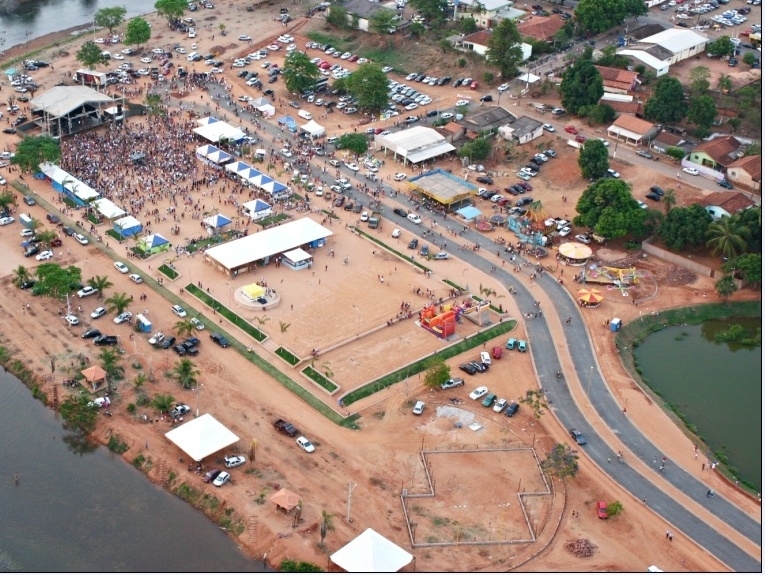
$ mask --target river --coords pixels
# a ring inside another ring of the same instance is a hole
[[[11,12],[4,12],[1,7],[17,3],[12,0],[0,0],[0,42],[4,42],[0,49],[6,49],[34,38],[73,27],[92,23],[94,14],[101,8],[119,6],[124,6],[127,10],[126,19],[154,11],[155,0],[30,0],[20,4]]]
[[[744,347],[738,344],[718,343],[714,340],[714,334],[736,323],[752,330],[762,325],[760,318],[734,318],[725,321],[713,320],[697,325],[669,327],[651,335],[635,349],[636,363],[642,371],[642,377],[664,400],[678,408],[696,428],[713,452],[721,451],[727,456],[729,465],[738,469],[741,478],[761,489],[762,479],[762,349],[758,347]]]
[[[0,571],[55,572],[228,572],[261,571],[261,563],[246,558],[227,535],[203,515],[184,502],[151,483],[144,475],[102,446],[89,451],[76,449],[53,411],[43,406],[18,379],[0,370],[0,421],[4,422],[0,439],[0,508],[3,516],[0,525]]]

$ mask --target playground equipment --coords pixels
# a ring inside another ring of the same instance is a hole
[[[424,308],[420,313],[419,323],[421,327],[426,329],[441,339],[445,339],[454,334],[456,330],[456,324],[461,310],[450,305],[443,306],[441,311],[437,310],[435,305],[431,305]]]

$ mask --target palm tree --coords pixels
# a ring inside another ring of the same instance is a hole
[[[197,376],[201,373],[190,359],[181,359],[175,366],[173,370],[173,377],[179,385],[180,385],[185,389],[190,389],[197,384]]]
[[[286,323],[286,322],[281,321],[279,322],[280,326],[281,333],[286,333],[288,329],[291,325],[290,323]]]
[[[40,226],[41,222],[39,219],[33,218],[32,218],[29,223],[27,223],[26,227],[32,231],[34,233],[39,226]]]
[[[95,276],[89,280],[88,284],[98,290],[98,299],[102,299],[104,290],[109,288],[113,286],[113,283],[109,280],[108,276]]]
[[[29,280],[31,276],[28,269],[24,265],[20,265],[13,270],[14,277],[12,281],[15,286],[20,287],[21,284]]]
[[[543,206],[541,201],[535,201],[530,204],[526,214],[526,217],[530,220],[532,229],[540,230],[544,228],[544,221],[549,218],[549,214]]]
[[[133,381],[135,387],[137,391],[140,391],[141,387],[144,385],[147,380],[147,376],[143,373],[138,373],[135,377]]]
[[[8,107],[12,107],[15,104],[16,100],[15,96],[13,95],[9,95],[6,101],[8,105]]]
[[[662,199],[662,202],[664,206],[666,215],[677,203],[677,199],[675,191],[672,189],[667,189]]]
[[[262,328],[269,320],[270,322],[270,317],[264,315],[261,317],[256,317],[254,318],[259,324]]]
[[[59,236],[55,231],[46,229],[36,235],[38,239],[41,243],[43,243],[49,250],[52,242]]]
[[[113,350],[108,348],[103,348],[99,354],[98,359],[107,376],[107,380],[113,377],[121,376],[124,372],[124,368],[120,365],[122,357]]]
[[[321,543],[322,545],[327,533],[328,532],[333,532],[335,529],[334,523],[333,521],[334,515],[326,512],[326,510],[322,510],[322,517],[320,525],[320,531]]]
[[[5,211],[11,204],[15,205],[15,198],[13,194],[7,191],[0,193],[0,211]]]
[[[710,225],[707,231],[708,240],[705,244],[712,249],[712,254],[716,256],[720,254],[731,259],[744,252],[747,246],[745,239],[750,233],[749,229],[745,226],[732,223],[730,217],[724,217]]]
[[[730,75],[721,74],[718,79],[717,86],[718,90],[722,93],[727,93],[732,89],[733,85],[732,79]]]
[[[192,323],[191,318],[188,318],[177,321],[173,327],[180,337],[187,337],[195,334],[199,329]]]
[[[150,404],[160,413],[165,413],[169,411],[175,402],[175,398],[169,394],[158,394],[154,396]]]
[[[129,306],[131,301],[132,301],[132,297],[127,295],[126,293],[115,293],[109,298],[104,301],[104,303],[107,304],[109,312],[115,311],[120,315]]]

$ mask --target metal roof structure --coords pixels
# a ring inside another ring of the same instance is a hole
[[[409,180],[410,185],[417,188],[421,192],[441,204],[448,205],[465,199],[474,195],[477,191],[477,187],[463,179],[445,171],[440,169],[436,169],[425,173],[419,176],[414,177]]]
[[[115,103],[113,98],[94,89],[84,86],[56,86],[30,101],[30,103],[33,109],[39,109],[54,117],[59,117],[64,116],[86,104]]]
[[[239,441],[240,438],[209,414],[205,414],[165,433],[166,437],[193,460],[198,462],[206,457],[224,449]]]
[[[646,37],[639,41],[640,44],[655,44],[675,54],[682,52],[690,48],[709,42],[708,38],[691,30],[676,28],[671,28],[650,36]]]
[[[407,162],[416,163],[437,157],[457,149],[451,144],[436,130],[422,126],[412,128],[384,136],[378,135],[375,140],[379,149],[392,150],[394,154],[402,156]]]

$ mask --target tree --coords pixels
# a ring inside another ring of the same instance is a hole
[[[61,403],[59,411],[68,428],[85,435],[90,433],[94,430],[96,421],[97,410],[87,404],[91,402],[86,395],[71,395]]]
[[[686,207],[675,207],[670,210],[663,221],[659,231],[660,236],[668,248],[675,251],[680,251],[689,248],[703,245],[708,227],[712,219],[708,212],[701,206],[696,204]]]
[[[749,253],[740,256],[733,260],[729,260],[723,264],[723,271],[730,273],[735,273],[736,277],[740,277],[747,282],[756,286],[760,284],[762,280],[762,270],[761,272],[762,256],[760,253]]]
[[[464,18],[459,21],[458,27],[461,33],[466,35],[474,33],[478,30],[478,26],[475,20],[471,17],[467,18]]]
[[[336,144],[338,149],[346,149],[351,151],[358,155],[364,154],[368,148],[368,141],[365,134],[355,133],[341,135]]]
[[[98,360],[102,368],[106,373],[107,382],[113,378],[118,378],[122,376],[124,372],[124,368],[121,365],[121,357],[117,352],[112,349],[104,347],[98,354]]]
[[[625,0],[581,0],[578,4],[574,12],[574,18],[582,31],[598,34],[610,29],[621,23],[624,19],[626,15]]]
[[[743,226],[747,228],[750,234],[746,237],[747,245],[747,251],[751,253],[762,253],[762,230],[761,207],[757,206],[745,210],[733,215],[731,224],[735,227]]]
[[[586,116],[594,122],[600,124],[611,123],[616,118],[616,114],[613,108],[607,104],[596,104],[586,108]]]
[[[46,229],[41,231],[36,234],[38,241],[42,243],[46,248],[50,249],[52,243],[58,236],[57,232],[50,230]]]
[[[645,118],[664,124],[671,124],[683,119],[686,115],[687,109],[683,87],[678,79],[667,76],[663,76],[657,83],[653,95],[646,101],[645,108]]]
[[[108,276],[95,276],[88,280],[88,284],[98,290],[98,299],[102,299],[104,291],[109,288],[113,287],[113,283],[109,280]]]
[[[520,46],[522,39],[514,21],[510,19],[502,19],[489,38],[488,43],[488,47],[487,58],[490,63],[498,66],[505,81],[509,81],[518,75],[518,66],[522,59],[522,51]]]
[[[187,0],[159,0],[153,5],[159,15],[166,18],[169,23],[181,18],[187,8],[188,4]]]
[[[734,280],[733,276],[728,274],[724,276],[719,280],[715,284],[715,288],[718,295],[723,299],[724,303],[727,303],[728,299],[737,291],[737,287]]]
[[[180,359],[173,369],[172,374],[174,380],[185,389],[190,389],[197,384],[197,376],[201,374],[192,361],[188,359]]]
[[[147,43],[151,36],[151,29],[147,21],[139,16],[130,20],[127,26],[124,43],[128,45],[135,45],[140,48],[141,45]]]
[[[82,63],[87,68],[95,68],[96,66],[105,64],[108,62],[109,58],[102,54],[102,50],[96,43],[88,39],[76,53],[76,60]]]
[[[717,89],[722,93],[726,93],[730,91],[733,86],[732,79],[730,75],[720,74],[717,83]]]
[[[471,162],[480,161],[488,157],[488,156],[491,151],[491,143],[489,139],[485,138],[476,138],[476,139],[463,145],[459,150],[458,155],[461,157],[465,157],[469,158]]]
[[[593,138],[587,140],[580,149],[578,163],[583,177],[587,179],[594,178],[601,178],[605,174],[609,167],[608,156],[608,150],[602,141],[598,139]]]
[[[576,209],[579,215],[574,218],[574,225],[594,230],[597,234],[610,239],[624,236],[628,234],[639,235],[644,232],[644,225],[646,218],[646,210],[641,209],[631,194],[629,184],[620,179],[606,178],[597,181],[589,186],[582,194],[577,204]]]
[[[375,63],[367,63],[358,67],[356,71],[347,76],[345,83],[349,92],[359,100],[358,107],[362,110],[376,112],[386,107],[388,103],[388,78],[379,65]]]
[[[668,214],[671,209],[677,204],[677,197],[675,191],[672,189],[667,189],[661,201],[665,209],[665,214]]]
[[[60,298],[71,291],[71,286],[78,284],[81,280],[81,270],[75,266],[71,266],[64,268],[55,263],[43,263],[37,267],[36,272],[38,280],[33,289],[34,294],[56,298]]]
[[[712,249],[712,254],[716,256],[721,254],[729,259],[733,259],[746,250],[746,238],[749,233],[749,229],[745,226],[741,225],[728,217],[722,217],[716,222],[708,226],[707,234],[708,240],[705,244]]]
[[[327,22],[332,25],[342,29],[347,29],[349,26],[346,11],[340,4],[332,4],[329,9],[326,19]]]
[[[710,95],[699,95],[691,98],[687,114],[687,120],[699,127],[696,134],[699,137],[705,137],[709,134],[709,130],[717,116],[717,111],[715,101]]]
[[[98,10],[94,16],[94,22],[96,26],[108,28],[109,34],[113,35],[114,29],[123,23],[126,13],[126,7],[117,6],[116,7],[104,8]]]
[[[562,98],[562,105],[570,114],[581,115],[590,106],[597,105],[604,92],[601,77],[591,60],[581,58],[564,72],[559,90]]]
[[[704,66],[697,66],[690,70],[690,87],[691,97],[695,96],[704,95],[709,90],[710,86],[709,80],[711,73],[708,67]]]
[[[483,80],[487,85],[491,85],[494,82],[495,78],[494,74],[491,72],[484,72],[483,76]]]
[[[751,67],[753,67],[757,59],[753,52],[748,52],[743,55],[743,62],[747,65]]]
[[[432,24],[439,24],[444,21],[444,16],[448,6],[447,0],[412,0],[408,3],[413,9],[420,12]]]
[[[574,451],[567,445],[563,444],[557,444],[545,459],[541,463],[541,468],[549,474],[562,480],[567,477],[574,477],[578,470],[578,457]]]
[[[636,21],[639,16],[647,15],[648,11],[645,2],[642,0],[624,0],[625,16],[628,17],[634,17]]]
[[[329,514],[326,510],[322,510],[322,517],[320,525],[320,535],[322,545],[328,531],[329,532],[334,532],[335,528],[333,520],[334,516],[333,514]]]
[[[166,116],[167,111],[162,101],[162,97],[158,94],[152,93],[148,93],[145,98],[145,105],[149,116]]]
[[[525,396],[520,397],[518,402],[529,406],[532,410],[534,417],[538,419],[544,414],[544,408],[548,407],[544,399],[544,394],[541,390],[536,389],[532,390],[527,390]]]
[[[379,34],[388,34],[390,28],[395,28],[397,20],[397,15],[395,11],[388,9],[382,9],[375,12],[372,16],[369,22],[369,28],[373,31]]]
[[[20,265],[13,270],[13,277],[12,282],[16,287],[20,287],[21,284],[31,279],[29,271],[24,265]]]
[[[60,160],[61,154],[61,149],[58,141],[50,136],[43,135],[39,136],[28,136],[24,138],[17,144],[16,149],[15,156],[10,159],[11,163],[18,166],[23,173],[40,171],[39,165],[46,162],[56,163]]]
[[[614,501],[609,503],[606,507],[606,513],[608,517],[613,517],[619,515],[623,510],[623,505],[618,501]]]
[[[424,381],[424,385],[428,388],[433,389],[437,389],[446,381],[450,378],[450,367],[442,360],[434,358],[429,364],[425,372]]]
[[[169,412],[173,406],[175,402],[175,398],[170,394],[156,394],[152,399],[151,404],[160,414]]]
[[[110,297],[103,301],[107,305],[107,309],[111,312],[116,311],[117,315],[123,313],[129,306],[133,298],[124,293],[115,293]]]
[[[0,211],[6,211],[10,205],[15,205],[16,202],[14,194],[8,191],[0,192]]]
[[[734,47],[729,37],[727,36],[721,36],[706,46],[706,53],[716,57],[720,57],[728,55],[732,53]]]
[[[282,74],[286,87],[290,92],[298,94],[311,90],[315,87],[317,81],[321,75],[318,66],[312,62],[308,55],[303,52],[295,50],[286,56]]]
[[[193,318],[188,318],[177,321],[173,327],[173,330],[181,337],[188,337],[193,335],[197,333],[198,329],[191,320]]]
[[[684,149],[679,147],[671,146],[666,147],[666,154],[672,158],[676,160],[681,160],[685,157],[686,153]]]

